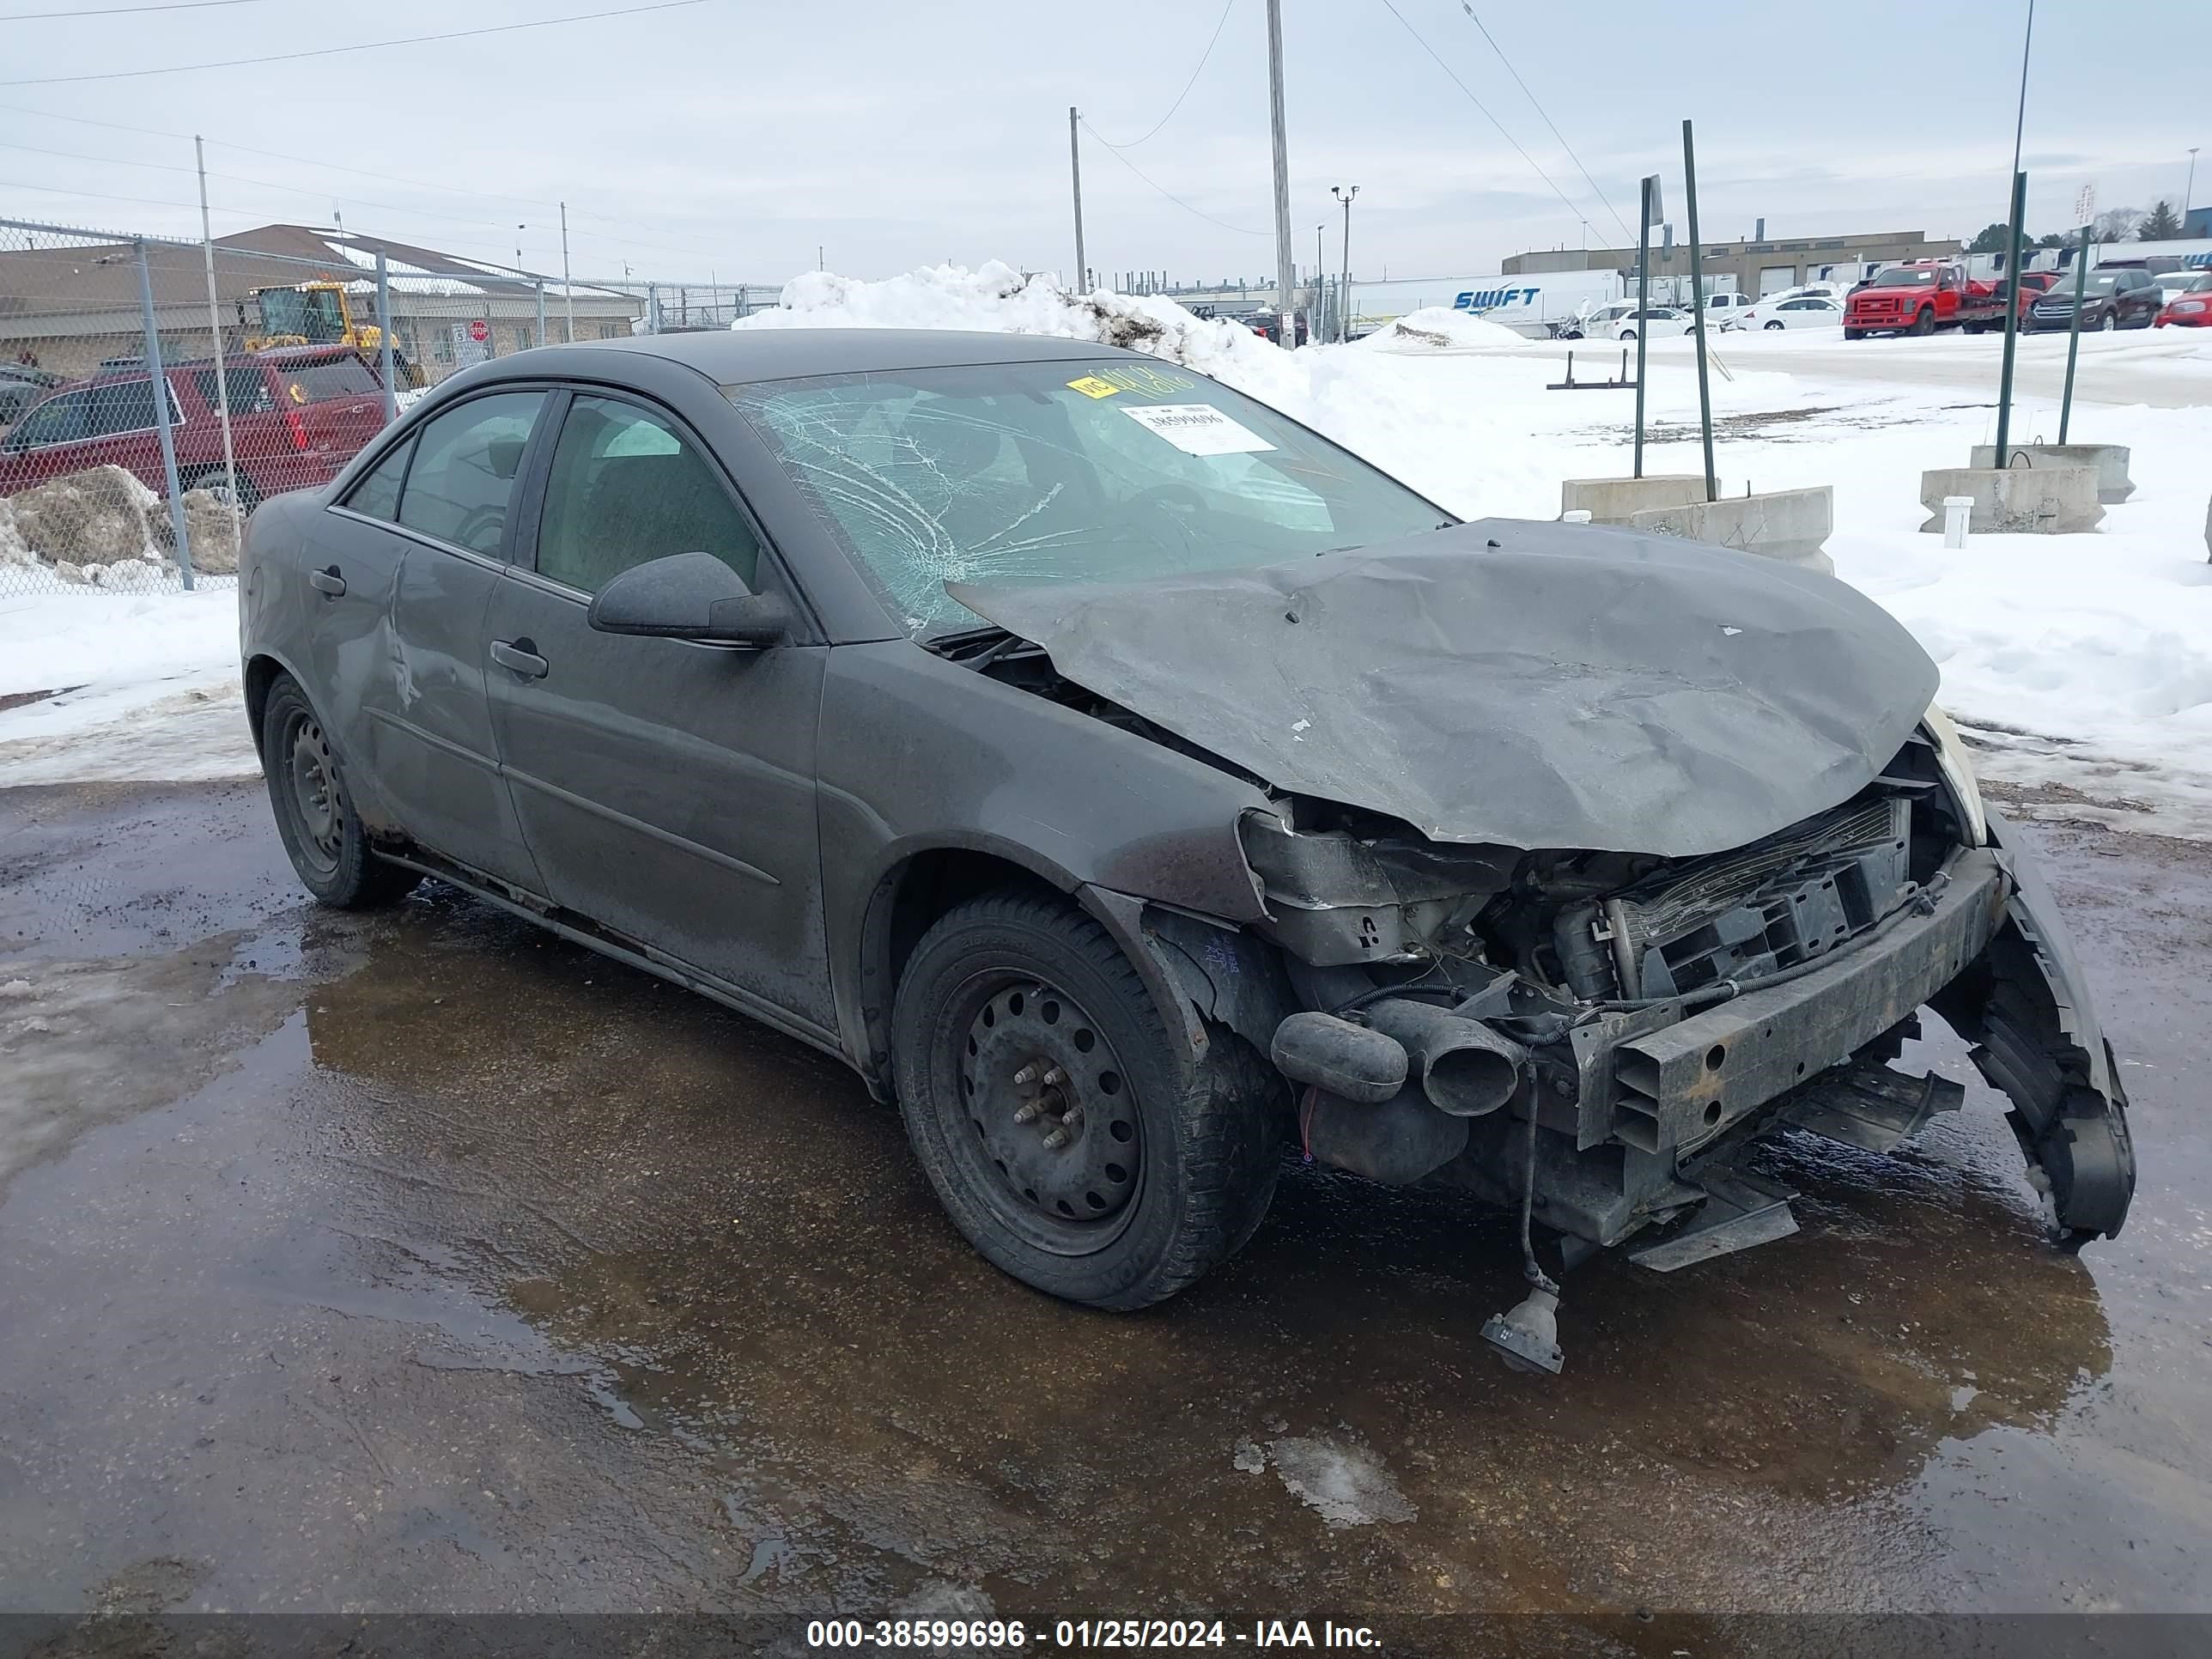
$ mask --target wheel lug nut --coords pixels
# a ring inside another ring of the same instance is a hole
[[[1045,1148],[1056,1151],[1066,1146],[1074,1138],[1073,1130],[1064,1126],[1055,1129],[1044,1137],[1042,1144]]]
[[[1012,1081],[1016,1086],[1025,1086],[1037,1081],[1040,1074],[1040,1067],[1037,1062],[1033,1061],[1021,1067],[1013,1076]]]
[[[1042,1101],[1033,1099],[1022,1104],[1014,1114],[1014,1121],[1018,1124],[1027,1124],[1033,1121],[1042,1113]]]
[[[1042,1082],[1047,1087],[1056,1086],[1066,1081],[1066,1077],[1063,1069],[1055,1064],[1043,1076]]]

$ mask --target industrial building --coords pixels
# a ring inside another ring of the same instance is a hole
[[[1808,283],[1858,276],[1871,268],[1905,261],[1955,257],[1963,250],[1957,239],[1929,239],[1923,231],[1913,231],[1771,240],[1758,233],[1749,239],[1704,243],[1703,270],[1706,290],[1765,295]],[[1632,247],[1550,250],[1520,253],[1503,261],[1504,275],[1522,276],[1564,271],[1609,270],[1633,282],[1638,250]],[[1690,248],[1673,240],[1671,226],[1653,232],[1652,272],[1654,279],[1686,278],[1690,275]]]

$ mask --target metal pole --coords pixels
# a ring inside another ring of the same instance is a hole
[[[176,459],[171,419],[172,398],[161,359],[146,242],[136,239],[146,362],[149,374],[158,444],[162,460],[173,532],[183,587],[189,592],[195,586],[190,556],[186,516]],[[218,360],[218,378],[222,366]]]
[[[647,334],[657,335],[661,331],[660,303],[657,283],[647,283]],[[543,289],[540,284],[540,302],[542,317]]]
[[[1290,216],[1281,24],[1281,0],[1267,0],[1267,22],[1270,92],[1277,278],[1277,308],[1280,343],[1288,346],[1296,343],[1292,312],[1293,261]]]
[[[1706,346],[1706,313],[1702,288],[1702,246],[1698,224],[1692,122],[1686,118],[1683,123],[1685,180],[1692,284],[1692,309],[1706,493],[1708,502],[1717,500]],[[1639,318],[1639,347],[1649,325],[1648,319]]]
[[[2016,124],[2014,167],[2015,174],[2020,173],[2026,100],[2034,14],[2034,0],[2027,0]]]
[[[1996,460],[1999,470],[2007,468],[2021,293],[2018,275],[2027,179],[2025,173],[2015,173],[2008,243],[2007,269],[2010,284],[2006,293],[2006,313],[1996,441]]]
[[[1361,186],[1354,184],[1347,192],[1334,185],[1332,191],[1343,204],[1344,217],[1342,264],[1340,285],[1340,325],[1344,337],[1347,339],[1350,320],[1348,304],[1350,287],[1348,244],[1349,240],[1349,221],[1353,200]]]
[[[2069,330],[2069,341],[2057,442],[2065,445],[2070,417],[2070,406],[2074,391],[2081,314],[2094,226],[2086,223],[2082,228],[2081,244],[2076,260],[2076,277],[2074,313]],[[2000,466],[2004,464],[2000,455]]]
[[[535,343],[541,346],[548,343],[546,298],[544,281],[538,278],[533,283],[535,297]]]
[[[242,513],[240,501],[240,476],[237,470],[228,381],[227,355],[223,343],[209,210],[203,142],[197,135],[194,139],[203,227],[203,249],[213,353],[216,362],[218,410],[227,477],[230,480],[228,493],[234,544],[242,547]]]
[[[2195,161],[2199,147],[2192,146],[2187,149],[2190,159],[2185,192],[2183,215],[2185,221],[2191,210],[2193,199],[2193,179]]]
[[[572,343],[574,339],[574,293],[570,282],[570,265],[565,201],[560,206],[565,319],[565,340]]]
[[[380,340],[380,368],[383,384],[383,404],[386,424],[397,419],[398,410],[393,362],[392,330],[386,252],[380,248],[376,255],[376,300]]]
[[[1314,337],[1317,343],[1327,336],[1328,303],[1328,285],[1324,265],[1323,240],[1325,230],[1325,222],[1316,225],[1316,260],[1315,269],[1315,312]]]
[[[1640,479],[1644,475],[1644,455],[1645,425],[1645,392],[1648,325],[1638,329],[1632,477]],[[1650,245],[1649,231],[1652,216],[1653,177],[1646,176],[1641,183],[1641,199],[1638,295],[1639,319],[1649,310],[1650,281],[1649,264]]]
[[[1088,292],[1090,289],[1085,239],[1081,197],[1079,132],[1079,112],[1074,106],[1069,111],[1071,168],[1073,209],[1075,270],[1073,286],[1077,292]]]

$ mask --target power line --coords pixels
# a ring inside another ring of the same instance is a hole
[[[1273,232],[1254,230],[1229,224],[1212,216],[1173,194],[1148,176],[1115,147],[1105,145],[1114,158],[1163,197],[1195,216],[1221,228],[1242,234],[1272,238]],[[1091,131],[1093,137],[1099,137],[1086,118],[1079,118],[1084,128]]]
[[[332,171],[489,203],[550,208],[558,204],[553,200],[493,194],[379,173],[213,139],[210,146],[285,161],[311,170]],[[497,229],[497,240],[504,240],[512,227],[420,207],[345,196],[213,171],[209,176],[345,204],[377,208],[400,214],[437,218],[483,229]],[[0,110],[127,133],[191,142],[191,135],[1,104]],[[189,173],[196,170],[173,165],[0,143],[0,148],[96,163]],[[717,258],[728,250],[690,244],[671,244],[620,236],[600,229],[588,229],[588,235],[623,246]],[[573,216],[652,230],[654,225],[623,217],[574,210]],[[115,198],[150,202],[155,198]]]
[[[112,15],[179,11],[251,3],[262,3],[264,0],[176,0],[176,3],[129,5],[82,10],[9,14],[0,15],[0,22],[30,21],[64,20]]]
[[[1155,125],[1142,137],[1126,144],[1115,144],[1094,132],[1094,136],[1109,149],[1117,150],[1136,148],[1147,142],[1164,128],[1179,109],[1205,68],[1237,0],[1227,0],[1215,29],[1190,76],[1167,112]]]
[[[1626,237],[1633,236],[1628,227],[1544,108],[1468,0],[1461,0],[1461,8],[1485,38],[1529,102],[1579,171]]]
[[[236,59],[162,66],[131,70],[0,81],[0,87],[9,87],[78,83],[279,63],[397,46],[445,41],[686,8],[708,3],[708,0],[657,0],[653,3],[573,15],[477,27],[471,29]]]
[[[1588,223],[1584,215],[1460,77],[1405,17],[1393,0],[1381,0],[1383,5],[1421,47],[1432,58],[1474,106],[1488,119],[1504,138],[1571,212],[1578,223]]]

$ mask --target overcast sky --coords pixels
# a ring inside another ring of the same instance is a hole
[[[16,21],[70,0],[0,0],[0,216],[197,235],[191,134],[206,136],[217,234],[276,220],[345,225],[477,257],[559,270],[556,199],[569,203],[574,273],[781,280],[824,253],[830,269],[874,276],[945,259],[1064,270],[1072,264],[1066,113],[1075,104],[1104,138],[1126,144],[1160,121],[1198,64],[1224,0],[717,0],[650,14],[284,63],[73,82],[52,79],[308,50],[607,9],[625,0],[392,0],[371,7],[245,0],[151,15]],[[1475,9],[1583,166],[1549,130],[1458,0],[1284,0],[1294,248],[1310,266],[1321,223],[1333,267],[1341,228],[1328,186],[1358,183],[1351,250],[1356,276],[1483,274],[1519,249],[1630,240],[1639,174],[1663,172],[1669,214],[1681,222],[1680,120],[1697,119],[1705,234],[1744,235],[1763,214],[1774,237],[1908,229],[1968,236],[2005,210],[2023,8],[1869,0],[1808,6],[1477,3]],[[2086,182],[2102,208],[2182,198],[2190,145],[2212,140],[2212,9],[2206,0],[2043,0],[2030,80],[2026,146],[2032,229],[2064,226]],[[1174,118],[1126,158],[1085,135],[1084,185],[1091,264],[1214,278],[1272,269],[1264,0],[1231,0],[1218,46]],[[1468,94],[1471,91],[1534,160],[1521,156]],[[2196,191],[2212,199],[2212,148]],[[1466,83],[1463,93],[1406,24]]]

